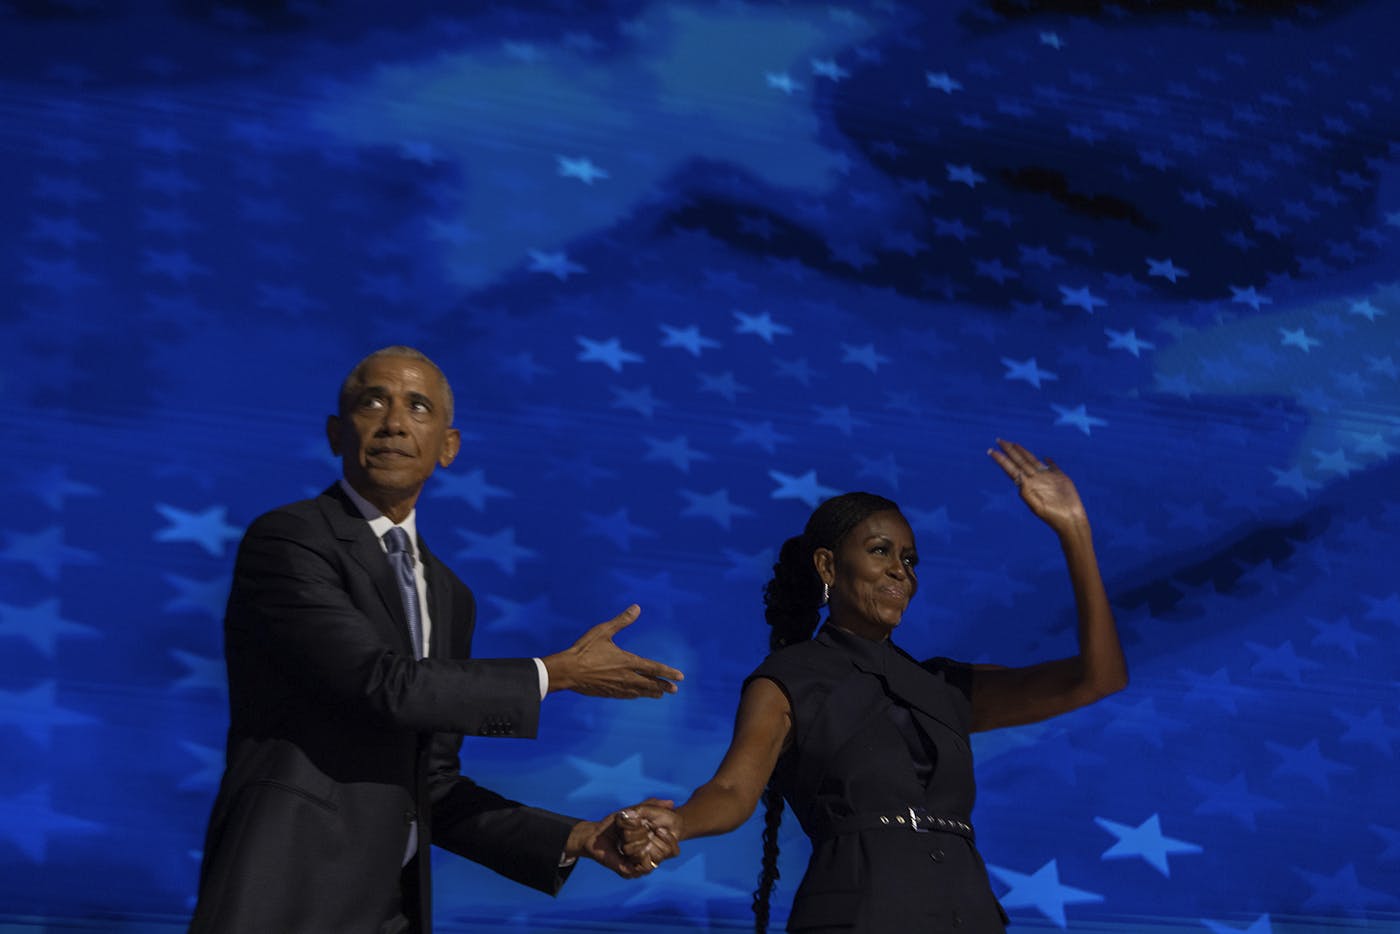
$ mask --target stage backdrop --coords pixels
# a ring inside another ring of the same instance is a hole
[[[1400,806],[1397,802],[1400,454],[1400,15],[1391,2],[971,0],[931,3],[558,2],[537,4],[11,0],[0,4],[0,316],[4,508],[0,545],[0,911],[6,930],[166,930],[187,918],[227,720],[220,619],[239,534],[260,511],[322,490],[337,474],[321,431],[346,368],[376,346],[413,343],[440,361],[456,388],[464,456],[431,483],[419,514],[425,537],[478,591],[480,656],[546,654],[636,600],[645,610],[621,644],[685,669],[682,693],[656,703],[549,697],[538,741],[468,740],[466,772],[529,802],[592,818],[651,794],[681,797],[711,774],[727,742],[741,681],[766,652],[760,593],[779,544],[825,495],[866,488],[900,501],[924,555],[921,590],[897,635],[910,652],[1020,665],[1073,651],[1073,607],[1057,544],[983,452],[1000,435],[1056,459],[1083,489],[1132,666],[1129,691],[1051,723],[979,736],[977,829],[996,891],[1018,927],[1094,931],[1292,932],[1400,926]],[[585,865],[554,901],[449,857],[435,868],[440,929],[696,931],[743,928],[760,857],[754,821],[631,884]],[[808,850],[789,816],[775,916],[784,919]]]

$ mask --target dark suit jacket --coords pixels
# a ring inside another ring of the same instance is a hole
[[[535,663],[529,659],[469,660],[476,605],[470,591],[420,543],[433,624],[429,657],[414,661],[400,595],[388,559],[367,523],[337,485],[320,496],[269,512],[253,522],[240,545],[224,627],[231,710],[225,771],[208,826],[193,932],[372,933],[401,909],[415,931],[431,931],[428,844],[436,844],[481,863],[522,884],[553,894],[568,874],[557,866],[573,820],[506,799],[458,774],[461,735],[534,737],[541,707]],[[419,828],[417,858],[400,872],[412,820]]]

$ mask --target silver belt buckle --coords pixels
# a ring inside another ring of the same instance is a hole
[[[930,831],[926,825],[928,818],[928,812],[923,808],[918,808],[911,806],[908,809],[911,829],[918,833],[926,833]]]

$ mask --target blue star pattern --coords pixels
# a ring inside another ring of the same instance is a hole
[[[740,685],[767,648],[761,595],[779,548],[825,496],[860,488],[899,499],[921,545],[921,588],[897,636],[913,654],[1017,665],[1071,653],[1074,621],[1058,548],[982,453],[996,436],[1017,440],[1062,465],[1083,492],[1134,675],[1127,693],[1045,724],[978,735],[977,830],[995,891],[1016,923],[1069,930],[1167,929],[1248,932],[1395,928],[1400,804],[1392,788],[1400,733],[1393,529],[1400,527],[1400,76],[1393,66],[1394,4],[1218,1],[1087,3],[974,0],[960,4],[656,3],[163,4],[142,10],[74,0],[6,4],[0,31],[5,229],[11,230],[0,378],[10,402],[7,517],[0,530],[0,730],[8,755],[0,788],[0,914],[57,929],[106,921],[143,930],[184,930],[228,719],[220,623],[241,530],[267,508],[323,490],[337,475],[321,430],[347,366],[377,345],[421,345],[452,378],[463,451],[431,480],[418,515],[424,540],[476,590],[478,656],[547,655],[636,600],[644,613],[617,641],[688,672],[681,694],[655,704],[548,698],[537,743],[466,742],[465,771],[516,798],[593,818],[645,795],[681,796],[710,775],[727,746]],[[744,926],[758,855],[757,820],[732,835],[687,843],[681,860],[634,884],[583,865],[559,899],[547,902],[457,859],[441,861],[435,895],[440,930],[733,929]],[[782,927],[807,844],[788,816],[772,930]]]

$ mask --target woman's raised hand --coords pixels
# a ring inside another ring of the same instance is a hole
[[[1068,476],[1049,457],[1043,461],[1019,444],[997,438],[997,447],[989,449],[987,453],[1017,485],[1022,499],[1035,515],[1052,527],[1057,533],[1064,534],[1076,525],[1087,521],[1087,514],[1076,488]]]

